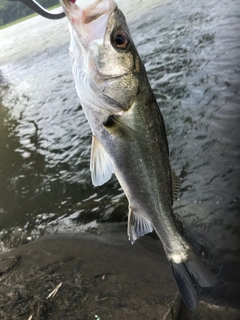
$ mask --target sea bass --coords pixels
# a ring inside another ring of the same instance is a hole
[[[180,293],[186,305],[191,309],[196,308],[199,298],[199,287],[208,287],[216,284],[213,275],[193,252],[190,246],[179,233],[175,224],[173,212],[173,195],[176,191],[178,185],[177,178],[170,167],[168,145],[163,118],[148,80],[145,69],[134,44],[124,15],[119,9],[114,0],[98,0],[90,1],[60,0],[69,22],[71,39],[70,46],[70,53],[72,64],[72,70],[78,95],[92,132],[92,145],[90,165],[92,181],[95,186],[100,186],[109,180],[114,172],[129,201],[128,230],[128,236],[132,243],[137,239],[145,234],[155,230],[161,241],[170,264]]]

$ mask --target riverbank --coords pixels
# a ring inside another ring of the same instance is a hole
[[[0,255],[0,273],[1,277],[0,298],[0,319],[42,319],[46,320],[63,319],[97,319],[101,320],[124,319],[177,319],[180,302],[168,263],[159,242],[149,238],[145,238],[132,246],[125,238],[104,238],[96,235],[78,237],[58,236],[42,238],[21,247]]]
[[[197,309],[193,312],[188,310],[181,302],[165,255],[159,242],[149,237],[142,238],[132,246],[123,235],[89,235],[73,236],[68,235],[43,237],[13,250],[0,254],[0,318],[6,320],[12,319],[45,320],[57,320],[61,319],[76,320],[80,319],[89,320],[111,320],[115,319],[148,320],[236,320],[240,319],[240,310],[211,305],[201,301]]]

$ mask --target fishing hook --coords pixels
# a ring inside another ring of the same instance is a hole
[[[10,1],[19,1],[21,2],[28,7],[40,15],[46,18],[54,20],[55,19],[60,19],[65,17],[65,13],[64,12],[58,13],[55,14],[49,11],[44,8],[35,0],[7,0]]]

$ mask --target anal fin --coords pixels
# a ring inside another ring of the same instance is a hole
[[[94,186],[100,186],[102,185],[110,179],[114,170],[114,166],[104,148],[98,139],[93,135],[92,140],[92,145],[91,156],[90,167],[92,182]]]
[[[140,215],[134,212],[134,210],[130,207],[129,206],[128,225],[128,237],[132,244],[139,238],[144,235],[153,231],[153,228],[150,222],[144,218]]]

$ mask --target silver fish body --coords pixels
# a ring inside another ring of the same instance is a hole
[[[98,0],[83,9],[78,7],[75,1],[61,0],[62,5],[69,20],[71,38],[70,51],[73,73],[78,94],[93,135],[91,161],[90,166],[93,184],[98,186],[108,181],[114,172],[129,201],[128,236],[132,243],[138,238],[154,229],[162,242],[165,251],[172,268],[179,291],[186,305],[191,309],[196,308],[199,299],[198,286],[207,287],[215,284],[214,278],[205,266],[193,252],[189,245],[181,236],[176,227],[172,208],[175,176],[170,169],[168,146],[164,122],[148,80],[145,69],[132,40],[124,15],[118,8],[113,0]]]

